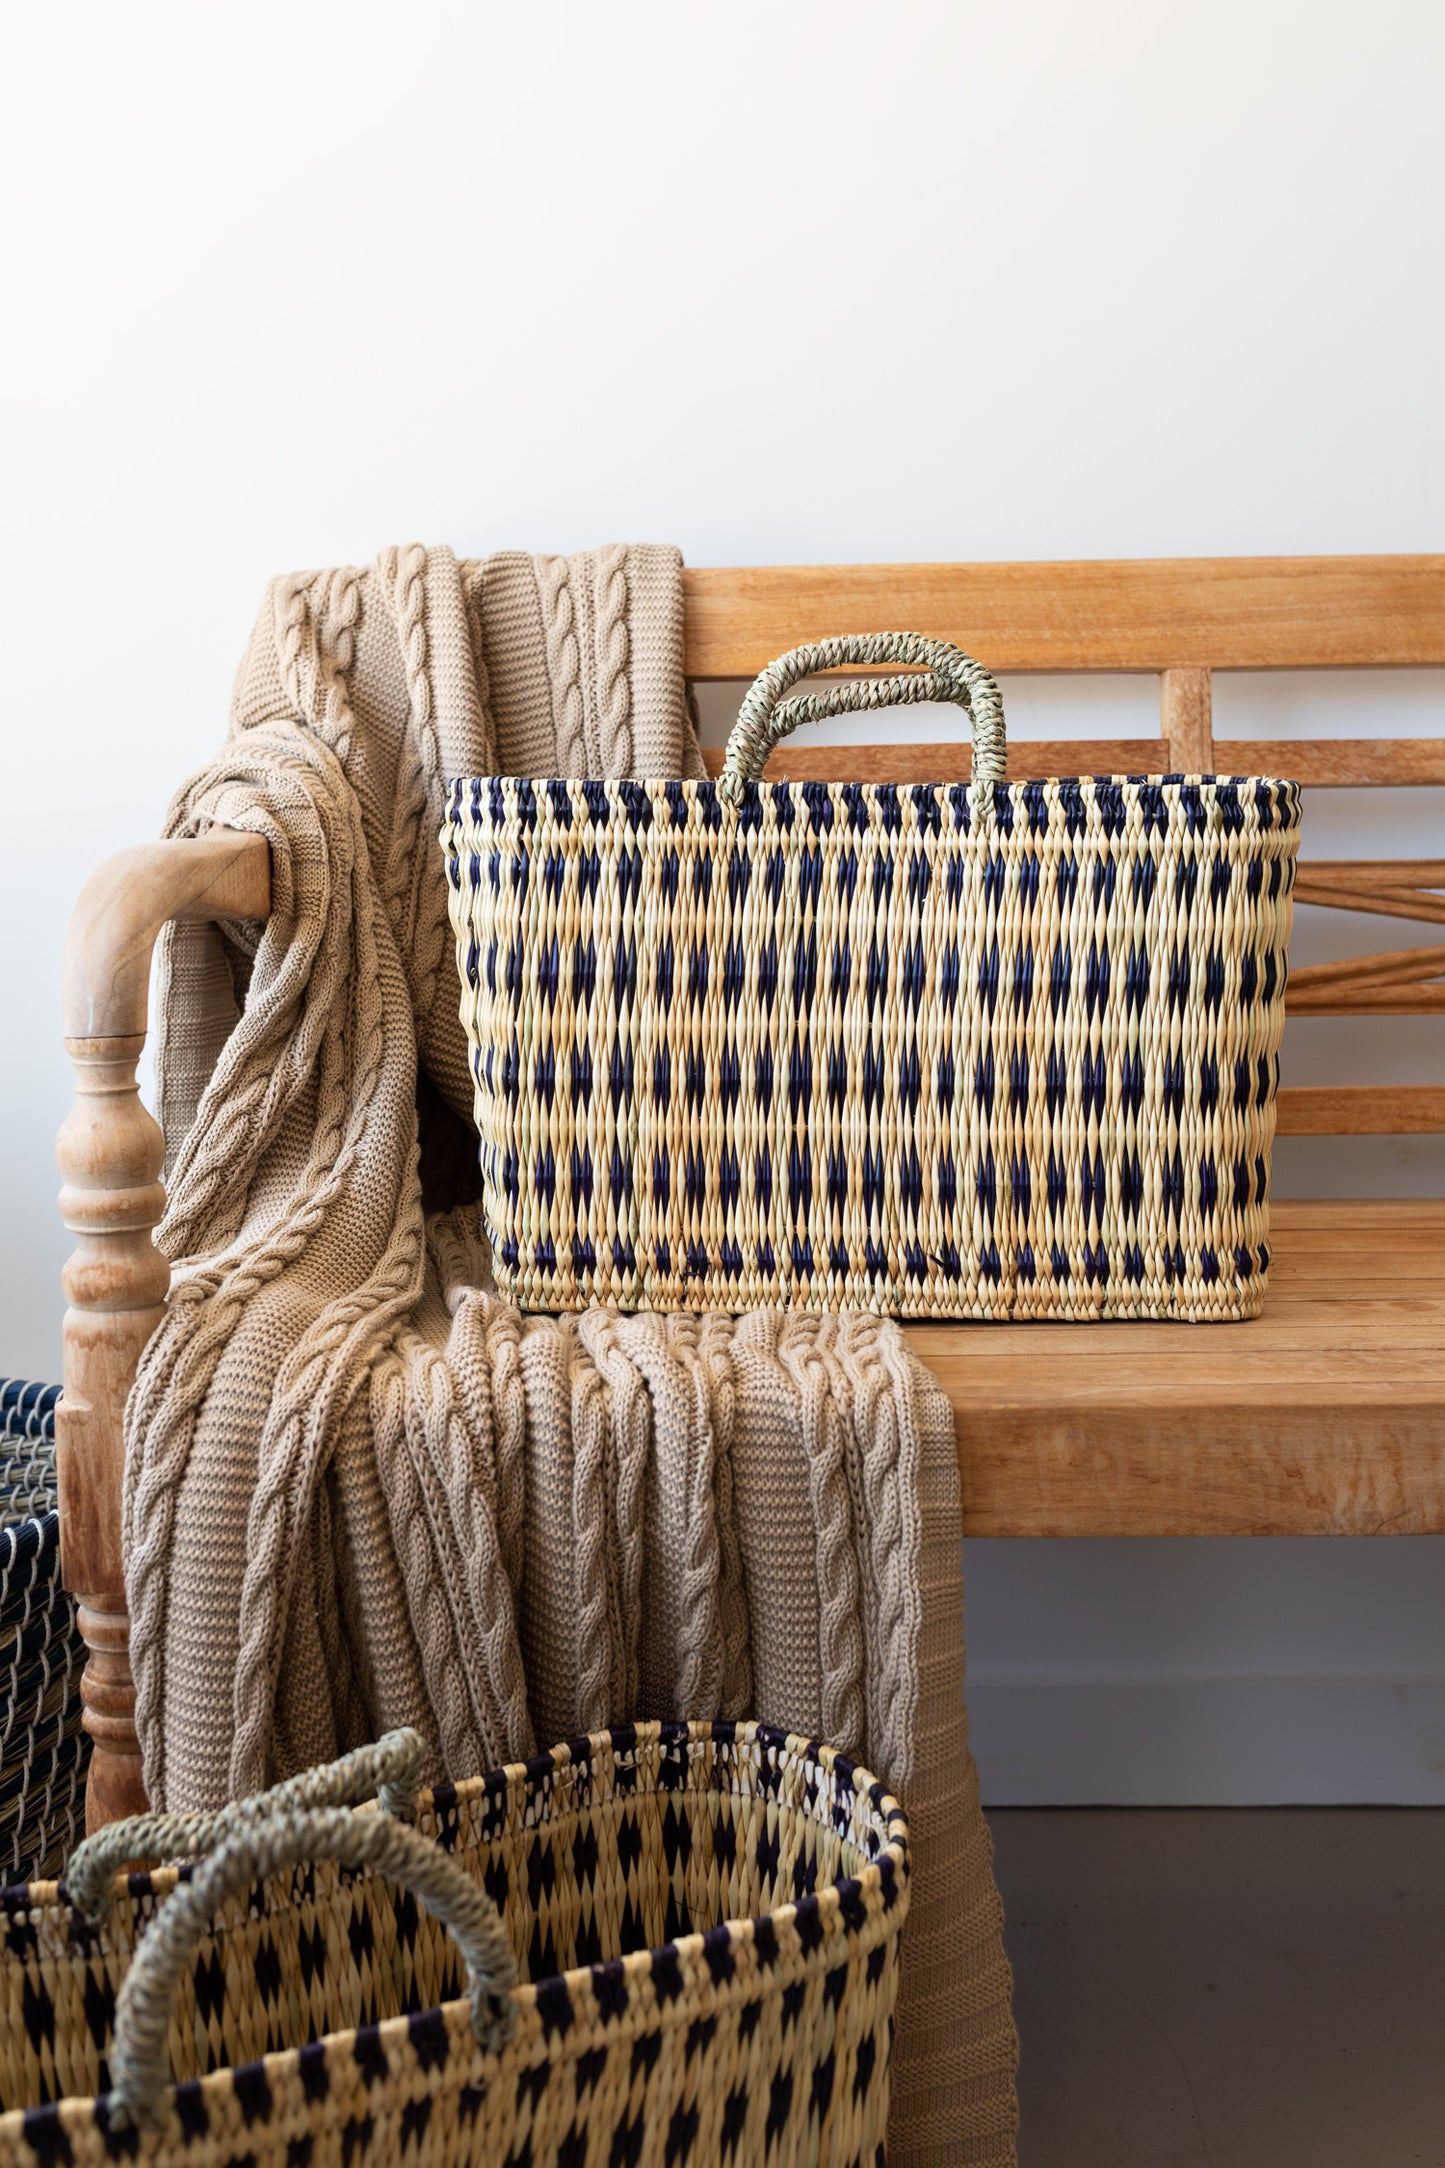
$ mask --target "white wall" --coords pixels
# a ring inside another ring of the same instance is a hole
[[[68,1097],[56,1036],[60,935],[81,876],[109,846],[152,834],[171,786],[220,736],[230,675],[266,574],[421,536],[471,552],[511,544],[564,549],[619,535],[677,539],[695,562],[1422,549],[1442,546],[1442,13],[1430,0],[1268,0],[769,4],[312,6],[137,1],[11,12],[0,69],[2,516],[0,520],[0,989],[9,1036],[0,1070],[0,1372],[56,1374],[61,1254],[49,1144]],[[976,1737],[994,1798],[1445,1797],[1445,1580],[1439,1543],[969,1546]],[[1330,686],[1221,681],[1230,736],[1300,731],[1312,697],[1343,727],[1445,729],[1434,677]],[[1445,1187],[1437,1144],[1282,1151],[1282,1187]],[[1133,709],[1147,685],[1009,687],[1016,721],[1044,735]],[[1297,1058],[1363,1078],[1384,1054],[1354,1035]],[[1313,847],[1343,853],[1358,809],[1336,799]],[[1395,1052],[1438,1077],[1440,1041],[1402,1032]]]

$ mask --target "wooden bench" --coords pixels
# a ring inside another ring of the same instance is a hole
[[[1130,1325],[912,1326],[913,1341],[956,1405],[966,1532],[981,1535],[1413,1533],[1445,1529],[1445,1201],[1279,1205],[1274,1213],[1272,1286],[1262,1319],[1213,1327]],[[1101,743],[1015,742],[1009,772],[1025,777],[1108,771],[1275,772],[1314,787],[1445,784],[1445,739],[1215,743],[1211,723],[1211,671],[1445,664],[1445,556],[1107,563],[694,570],[687,573],[686,669],[693,680],[749,679],[778,652],[831,633],[902,625],[952,639],[1001,673],[1123,671],[1159,675],[1161,736]],[[81,1689],[95,1746],[88,1802],[92,1826],[142,1804],[120,1547],[121,1414],[139,1353],[162,1312],[169,1275],[150,1238],[163,1206],[161,1136],[136,1091],[153,942],[169,917],[265,916],[271,888],[264,841],[223,834],[122,852],[93,876],[76,909],[66,958],[65,1029],[79,1094],[60,1141],[64,1216],[78,1243],[66,1272],[65,1393],[58,1412],[63,1558],[90,1654]],[[1445,1013],[1445,947],[1419,947],[1295,972],[1289,1014]],[[1445,1086],[1282,1091],[1280,1133],[1342,1135],[1445,1131]],[[1445,921],[1445,858],[1421,862],[1303,864],[1298,901],[1437,923]],[[804,746],[780,747],[770,771],[799,779],[952,780],[967,775],[966,745]]]

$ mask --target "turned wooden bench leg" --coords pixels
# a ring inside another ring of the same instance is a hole
[[[141,1352],[163,1315],[170,1271],[151,1238],[164,1206],[162,1131],[138,1098],[136,1070],[144,1035],[113,1038],[66,1038],[77,1076],[77,1102],[60,1133],[56,1152],[63,1179],[61,1216],[78,1241],[62,1280],[70,1306],[64,1322],[64,1392],[57,1410],[57,1466],[64,1580],[78,1600],[80,1629],[90,1654],[81,1681],[84,1725],[94,1742],[87,1796],[88,1829],[144,1809],[146,1803],[137,1740],[121,1550],[124,1406]]]

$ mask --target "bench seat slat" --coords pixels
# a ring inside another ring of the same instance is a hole
[[[1445,1202],[1353,1203],[1279,1203],[1273,1213],[1274,1271],[1264,1316],[1238,1325],[912,1325],[907,1336],[954,1402],[967,1534],[984,1536],[1375,1534],[1445,1532]]]

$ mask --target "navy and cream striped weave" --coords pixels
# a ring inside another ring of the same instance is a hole
[[[714,782],[463,779],[452,786],[443,838],[480,1128],[484,1218],[499,1285],[525,1308],[857,1307],[905,1316],[1240,1319],[1260,1310],[1268,1270],[1267,1193],[1300,801],[1295,785],[1262,780],[1169,776],[938,786],[745,782],[732,804]]]
[[[90,1738],[81,1728],[80,1678],[86,1658],[73,1600],[62,1585],[56,1485],[54,1418],[60,1387],[0,1378],[0,1885],[56,1871],[82,1830]]]

